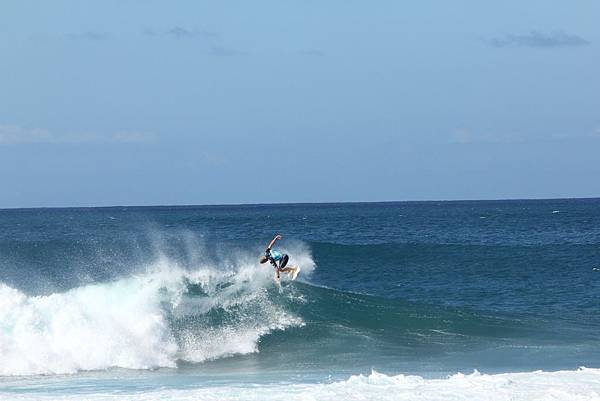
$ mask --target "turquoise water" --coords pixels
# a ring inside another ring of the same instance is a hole
[[[596,199],[569,200],[426,202],[179,207],[0,210],[0,398],[37,399],[79,398],[162,399],[306,399],[330,399],[370,397],[400,399],[392,394],[405,394],[408,399],[445,399],[447,390],[464,397],[477,397],[502,383],[507,392],[496,399],[534,399],[564,392],[592,400],[600,391],[600,308],[600,200]],[[279,287],[272,281],[272,268],[257,261],[275,232],[285,235],[279,246],[303,271],[299,280]]]

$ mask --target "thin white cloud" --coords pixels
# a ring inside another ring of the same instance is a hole
[[[109,134],[101,134],[90,132],[66,133],[53,133],[48,130],[40,128],[31,128],[13,125],[0,125],[0,145],[21,144],[60,143],[80,143],[103,142],[134,142],[138,143],[151,141],[155,139],[155,136],[149,133],[134,131],[125,131]]]
[[[138,143],[151,141],[155,139],[155,136],[149,133],[142,132],[136,131],[122,131],[111,135],[110,138],[111,141],[120,142],[136,142]]]
[[[10,125],[0,125],[0,144],[27,143],[32,143],[47,142],[53,138],[48,131],[40,128],[33,128],[29,129],[18,126]]]
[[[180,39],[185,38],[202,38],[209,39],[218,37],[218,35],[214,32],[203,30],[194,30],[179,26],[175,26],[166,31],[166,35],[176,38]],[[153,32],[151,36],[154,34],[154,30]]]
[[[492,47],[498,48],[516,46],[525,47],[548,48],[561,47],[576,47],[588,45],[588,41],[578,35],[566,33],[562,31],[558,31],[547,33],[536,31],[532,31],[527,34],[516,35],[512,34],[506,36],[502,38],[495,38],[490,40],[489,43]]]

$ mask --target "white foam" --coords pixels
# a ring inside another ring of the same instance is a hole
[[[0,321],[2,325],[0,332],[0,375],[17,375],[51,373],[70,373],[80,370],[103,369],[113,366],[132,368],[148,368],[156,366],[174,366],[174,356],[177,350],[175,343],[160,312],[156,294],[158,284],[156,280],[128,279],[109,284],[84,286],[64,293],[38,297],[28,297],[16,290],[0,283]]]
[[[590,369],[582,368],[575,371],[508,373],[491,375],[481,374],[477,372],[467,375],[458,373],[445,379],[426,379],[419,376],[407,376],[403,375],[391,376],[374,372],[367,376],[352,376],[348,380],[326,384],[288,384],[208,387],[191,389],[174,389],[138,392],[101,393],[69,394],[10,394],[10,399],[21,400],[121,400],[127,401],[150,400],[196,400],[205,401],[228,400],[297,401],[311,400],[316,401],[344,400],[413,401],[480,401],[600,401],[600,369]]]
[[[247,261],[239,260],[235,271],[226,271],[208,266],[201,266],[190,273],[163,257],[149,268],[148,272],[109,283],[93,284],[46,296],[29,296],[0,282],[0,376],[73,373],[82,370],[95,370],[116,367],[136,369],[147,369],[159,367],[175,367],[178,358],[197,362],[238,354],[256,352],[260,337],[273,330],[302,324],[301,320],[287,313],[268,299],[266,288],[272,284],[271,271],[260,266],[256,258],[248,256]],[[175,333],[169,323],[169,317],[176,318],[187,314],[200,315],[216,308],[226,311],[237,307],[243,309],[245,318],[215,328],[207,325]],[[190,282],[200,286],[208,296],[181,302]],[[227,287],[221,291],[220,286],[225,283]]]

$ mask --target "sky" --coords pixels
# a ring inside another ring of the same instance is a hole
[[[414,1],[292,0],[254,1],[56,0],[52,1],[2,0],[0,7],[0,208],[27,207],[419,200],[589,197],[600,197],[600,1]]]

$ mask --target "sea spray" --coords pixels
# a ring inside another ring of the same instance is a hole
[[[260,266],[249,256],[237,266],[237,271],[221,270],[211,266],[201,266],[194,270],[185,269],[164,257],[148,267],[147,272],[105,283],[96,283],[45,296],[29,296],[0,282],[0,375],[58,374],[118,367],[136,369],[147,369],[159,367],[176,367],[177,360],[201,361],[257,351],[257,344],[261,336],[274,330],[302,324],[302,320],[290,314],[269,299],[267,288],[274,285],[271,279],[271,271]]]

